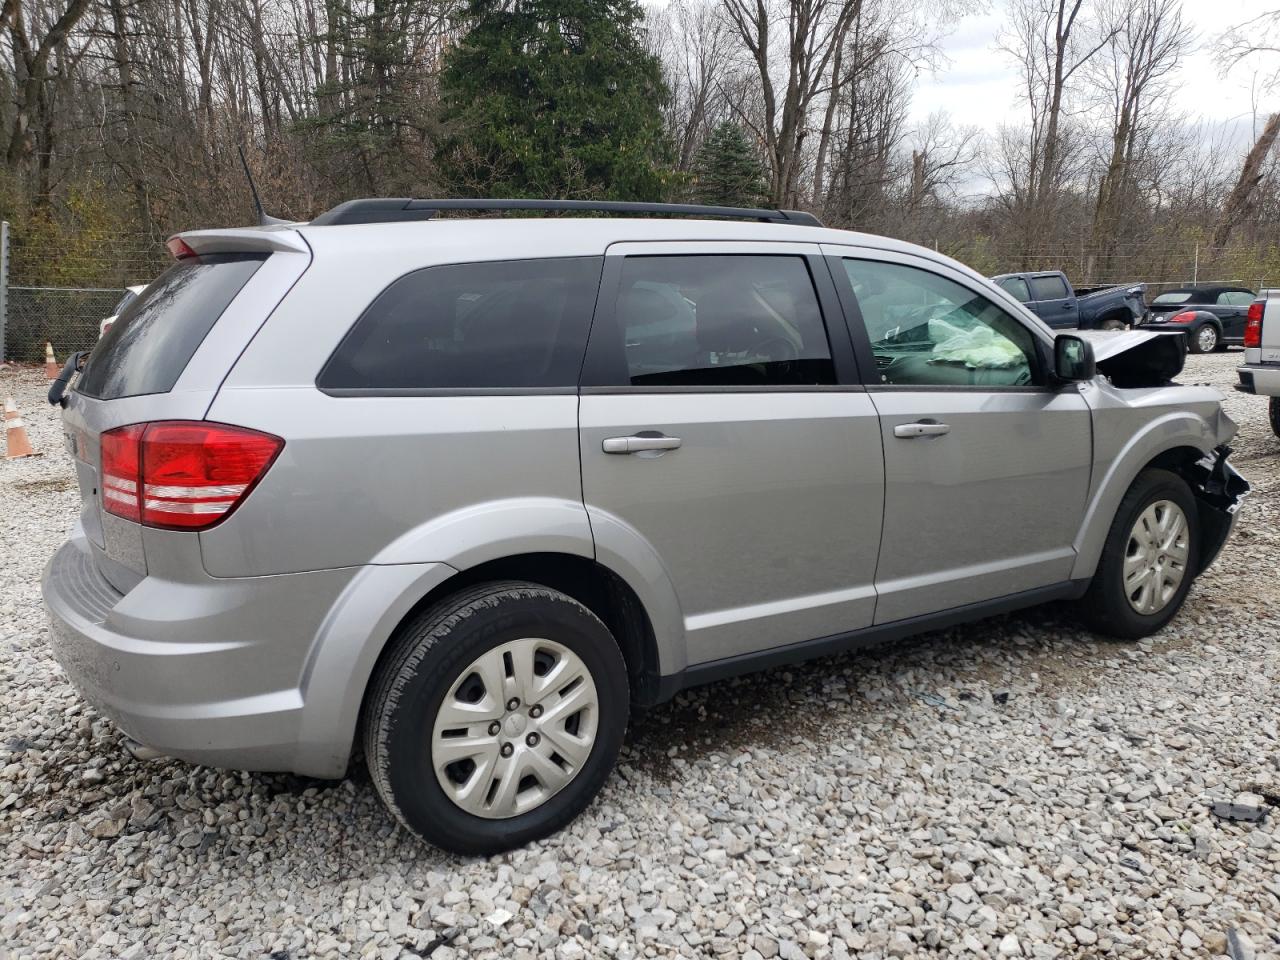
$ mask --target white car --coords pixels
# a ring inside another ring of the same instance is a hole
[[[1235,388],[1241,392],[1269,397],[1269,414],[1271,426],[1276,435],[1280,437],[1280,290],[1261,290],[1258,298],[1249,308],[1243,338],[1245,350],[1245,362],[1238,370],[1240,382]]]
[[[115,306],[111,315],[100,321],[99,328],[99,339],[104,336],[122,311],[146,289],[146,285],[133,285],[125,288],[125,294]]]

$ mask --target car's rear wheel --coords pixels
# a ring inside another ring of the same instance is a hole
[[[1093,630],[1121,638],[1137,639],[1158,631],[1178,612],[1193,581],[1200,544],[1198,518],[1194,497],[1184,479],[1168,471],[1153,468],[1140,474],[1123,499],[1113,521],[1095,574],[1086,595],[1078,602],[1082,614]]]
[[[504,582],[484,585],[455,595],[425,613],[403,629],[380,667],[367,702],[364,720],[365,748],[371,774],[382,799],[402,823],[421,838],[456,853],[485,854],[506,850],[557,831],[588,805],[609,775],[620,747],[628,716],[629,694],[626,667],[616,642],[602,622],[585,607],[564,594],[530,583]]]
[[[1220,337],[1217,328],[1211,323],[1206,322],[1191,335],[1190,351],[1196,353],[1210,353],[1217,349],[1220,341]]]

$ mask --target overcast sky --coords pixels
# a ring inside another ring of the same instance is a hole
[[[935,75],[921,76],[912,100],[912,118],[917,121],[940,109],[946,111],[957,125],[973,125],[990,132],[1003,121],[1020,121],[1017,73],[1008,55],[997,49],[996,36],[1005,21],[1002,0],[994,0],[991,12],[962,18],[942,46],[946,58]],[[1194,119],[1201,118],[1215,122],[1235,120],[1242,139],[1252,128],[1254,111],[1263,112],[1280,107],[1279,96],[1255,104],[1250,92],[1251,70],[1238,65],[1226,79],[1221,76],[1209,45],[1227,29],[1278,6],[1277,0],[1183,0],[1184,16],[1200,36],[1200,48],[1184,60],[1175,104]]]

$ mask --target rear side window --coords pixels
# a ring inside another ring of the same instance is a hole
[[[104,400],[167,392],[171,390],[199,346],[224,311],[265,260],[267,254],[212,254],[186,258],[175,263],[125,308],[94,349],[75,389],[85,395]]]
[[[1030,281],[1032,296],[1035,301],[1066,299],[1069,295],[1065,282],[1060,276],[1044,276],[1032,277]]]
[[[574,387],[577,383],[601,270],[600,257],[466,263],[431,267],[405,275],[386,288],[363,313],[323,369],[317,381],[319,388],[335,390]]]
[[[617,329],[623,341],[629,384],[637,386],[753,386],[831,384],[836,379],[823,319],[804,258],[784,255],[699,255],[628,257],[623,266],[616,308]]]
[[[1191,293],[1183,291],[1177,291],[1158,295],[1152,302],[1153,305],[1176,305],[1188,302],[1191,298]]]

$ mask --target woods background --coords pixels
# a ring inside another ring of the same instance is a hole
[[[252,205],[236,151],[243,145],[270,213],[303,220],[342,200],[369,195],[472,195],[722,202],[812,209],[828,224],[896,236],[936,248],[986,272],[1064,268],[1077,283],[1189,281],[1198,254],[1200,277],[1280,282],[1280,180],[1272,153],[1280,114],[1268,114],[1271,85],[1263,82],[1253,135],[1242,138],[1219,118],[1182,116],[1174,105],[1175,68],[1196,45],[1213,44],[1223,70],[1275,52],[1250,42],[1280,26],[1280,12],[1197,37],[1184,21],[1178,0],[996,0],[1006,22],[998,54],[1017,66],[1022,122],[984,129],[958,127],[944,113],[908,123],[915,78],[936,63],[942,28],[979,7],[974,0],[685,0],[646,8],[624,0],[4,0],[0,13],[0,151],[0,218],[12,221],[11,283],[112,288],[151,279],[166,262],[162,241],[175,230],[249,223]]]

